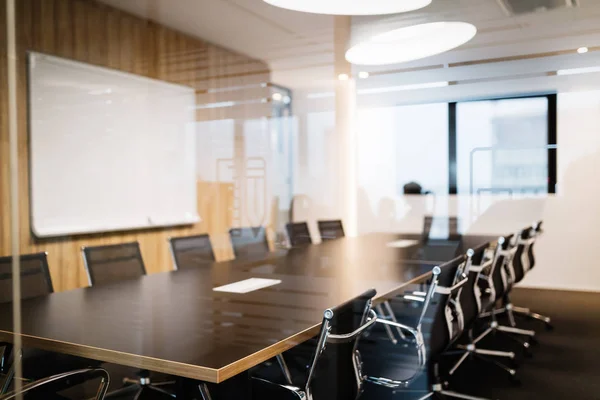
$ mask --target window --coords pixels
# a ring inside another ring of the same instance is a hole
[[[458,194],[478,195],[483,194],[504,194],[512,198],[553,192],[554,188],[549,185],[549,178],[554,157],[551,140],[549,118],[552,99],[548,96],[465,102],[456,104],[456,185]]]

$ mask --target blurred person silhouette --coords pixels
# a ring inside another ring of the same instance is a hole
[[[381,232],[388,232],[396,230],[397,217],[396,202],[392,198],[386,197],[382,197],[378,203],[377,212],[377,230]]]
[[[377,227],[376,218],[375,214],[373,213],[369,197],[367,192],[365,188],[359,187],[357,191],[357,216],[358,234],[364,234],[375,231]]]

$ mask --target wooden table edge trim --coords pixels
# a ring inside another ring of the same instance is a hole
[[[67,354],[85,358],[127,366],[142,369],[146,369],[171,375],[214,383],[218,383],[218,370],[211,368],[178,362],[164,360],[152,357],[144,356],[113,350],[104,349],[91,346],[38,337],[24,334],[20,334],[24,346],[28,346],[44,350]],[[13,342],[14,333],[0,330],[0,341]]]
[[[319,334],[321,323],[315,325],[256,352],[217,370],[217,383],[220,383],[247,370],[284,352],[306,341]]]

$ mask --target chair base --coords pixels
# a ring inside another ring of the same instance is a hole
[[[431,391],[422,396],[418,398],[418,400],[435,399],[445,400],[450,398],[453,399],[478,400],[490,400],[482,397],[473,396],[450,390],[445,390],[441,384],[432,385]],[[399,393],[402,391],[394,391],[394,393]]]
[[[173,398],[177,397],[176,395],[162,388],[162,386],[174,385],[176,381],[171,381],[155,383],[151,383],[149,378],[132,379],[128,378],[123,378],[124,387],[111,392],[107,393],[105,397],[106,399],[123,397],[121,396],[134,394],[133,400],[138,400],[144,390],[151,390]]]
[[[487,312],[481,314],[481,318],[483,318],[505,314],[506,314],[509,320],[511,327],[517,327],[515,319],[516,315],[524,317],[532,320],[536,320],[544,323],[547,330],[553,330],[553,326],[551,322],[551,318],[534,312],[527,308],[515,306],[509,301],[505,303],[503,307]]]
[[[512,305],[512,311],[514,314],[522,316],[532,320],[540,321],[544,323],[547,330],[553,330],[554,328],[551,322],[551,318],[531,311],[530,309],[516,306]]]
[[[441,390],[439,391],[434,391],[429,393],[424,396],[419,398],[418,400],[422,400],[435,398],[444,400],[449,398],[453,398],[471,400],[490,400],[485,398],[467,395],[462,393],[446,390]]]

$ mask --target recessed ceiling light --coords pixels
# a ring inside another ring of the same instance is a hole
[[[338,75],[338,79],[341,81],[345,81],[349,79],[349,78],[348,74],[343,73]]]
[[[474,25],[463,22],[435,22],[400,28],[376,35],[365,41],[358,43],[346,52],[346,60],[353,64],[364,65],[382,65],[393,64],[416,60],[445,52],[455,48],[471,40],[478,31]]]
[[[272,94],[272,99],[275,101],[281,101],[282,99],[282,94],[277,92],[276,92]]]
[[[378,15],[400,13],[416,10],[425,7],[430,4],[433,0],[363,0],[359,1],[337,0],[263,0],[267,3],[278,7],[296,11],[321,14],[338,15]]]
[[[365,71],[360,71],[358,75],[359,78],[362,79],[367,79],[369,77],[369,73]]]
[[[586,53],[590,50],[586,47],[581,47],[577,49],[577,53],[582,54]]]

